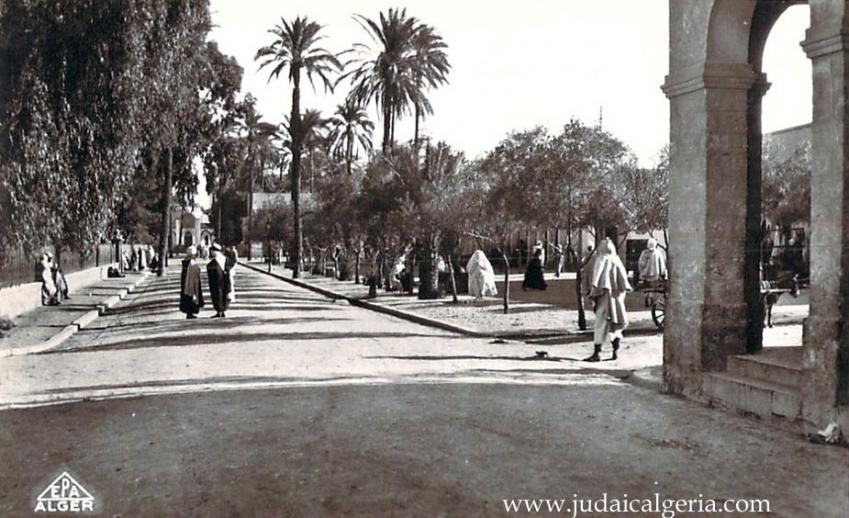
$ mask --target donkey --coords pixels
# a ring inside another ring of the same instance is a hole
[[[764,311],[764,325],[769,328],[773,328],[772,315],[772,311],[773,307],[778,301],[782,294],[789,292],[794,298],[798,296],[800,292],[799,275],[791,272],[771,281],[761,281],[760,286],[760,290]]]

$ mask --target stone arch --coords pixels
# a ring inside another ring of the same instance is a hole
[[[782,13],[801,0],[670,0],[670,70],[663,88],[670,100],[670,266],[672,270],[664,343],[664,390],[705,399],[705,375],[725,370],[728,356],[757,352],[761,341],[758,276],[761,211],[761,100],[769,85],[762,71],[763,50],[770,31]],[[849,26],[846,22],[849,0],[811,0],[811,23],[803,47],[812,60],[814,85],[811,262],[811,317],[806,321],[800,418],[819,427],[834,419],[849,425],[849,282],[834,281],[849,278],[849,134]]]
[[[759,2],[755,0],[715,0],[712,7],[708,24],[705,61],[716,63],[732,63],[749,64],[749,44],[753,18],[754,13]]]

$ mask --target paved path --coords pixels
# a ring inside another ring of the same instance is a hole
[[[15,327],[8,331],[0,331],[0,357],[17,354],[27,354],[52,348],[59,342],[79,331],[97,318],[98,312],[115,305],[146,278],[147,273],[129,272],[124,278],[105,278],[84,287],[72,287],[70,292],[71,298],[63,301],[59,306],[42,306],[14,318]]]
[[[163,279],[151,279],[117,307],[66,342],[61,351],[0,360],[0,465],[16,468],[0,471],[0,516],[27,516],[33,499],[60,470],[69,469],[98,494],[105,516],[504,516],[503,498],[601,498],[603,494],[651,499],[656,491],[664,498],[768,498],[775,516],[843,517],[848,506],[849,450],[808,444],[797,436],[619,381],[617,375],[641,365],[642,351],[658,347],[659,339],[632,340],[621,361],[601,363],[597,372],[574,360],[589,352],[590,344],[546,345],[554,360],[531,360],[535,346],[465,338],[331,301],[255,272],[240,271],[238,299],[226,319],[185,320],[176,308],[176,269]],[[33,406],[81,399],[104,399],[60,405]]]
[[[242,388],[305,383],[489,381],[554,384],[572,382],[572,373],[585,371],[587,364],[576,361],[592,351],[589,343],[546,347],[552,359],[536,361],[535,347],[520,342],[496,344],[484,339],[469,339],[330,300],[250,270],[239,271],[237,300],[224,319],[210,319],[213,311],[207,307],[198,320],[186,320],[177,309],[176,295],[179,272],[172,268],[165,278],[149,280],[130,297],[51,353],[5,359],[0,365],[0,381],[6,388],[0,396],[0,405],[16,405],[145,393],[179,392],[225,388]],[[622,374],[657,361],[660,341],[630,341],[620,361],[600,364],[601,368]],[[628,354],[632,347],[652,354]]]

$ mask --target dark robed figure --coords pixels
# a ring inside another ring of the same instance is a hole
[[[212,247],[212,258],[207,266],[207,270],[209,282],[209,287],[213,303],[217,313],[212,318],[221,317],[226,317],[225,312],[229,306],[229,302],[228,295],[231,290],[230,278],[226,268],[226,260],[220,245],[216,243]]]
[[[203,292],[201,284],[201,274],[199,265],[195,262],[196,251],[195,247],[191,246],[187,249],[186,258],[182,261],[180,307],[180,311],[187,314],[187,319],[194,319],[204,305]]]
[[[528,265],[525,275],[523,286],[524,289],[531,289],[544,290],[547,288],[547,284],[544,279],[544,275],[542,267],[542,251],[538,249],[535,251],[534,256]]]

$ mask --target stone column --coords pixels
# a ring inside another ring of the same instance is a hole
[[[745,353],[749,320],[744,287],[747,203],[747,121],[748,92],[758,77],[749,64],[707,63],[680,70],[673,70],[663,88],[671,103],[669,255],[671,281],[664,336],[664,391],[699,396],[703,371],[724,370],[727,355]]]
[[[753,354],[763,348],[763,299],[760,292],[761,268],[761,244],[763,240],[762,229],[763,214],[762,207],[762,129],[761,122],[763,97],[770,87],[770,83],[766,79],[766,75],[761,73],[748,93],[747,196],[746,205],[747,209],[746,220],[746,247],[744,285],[748,314],[748,325],[746,351]]]
[[[849,309],[849,136],[846,125],[849,118],[849,67],[849,31],[831,21],[842,19],[837,12],[843,2],[821,3],[812,7],[812,23],[803,46],[813,65],[812,175],[811,180],[811,263],[810,317],[805,321],[802,396],[803,420],[820,428],[834,420],[839,420],[839,411],[843,409],[844,433],[849,432],[849,418],[845,409],[849,401],[849,330],[847,324]]]

